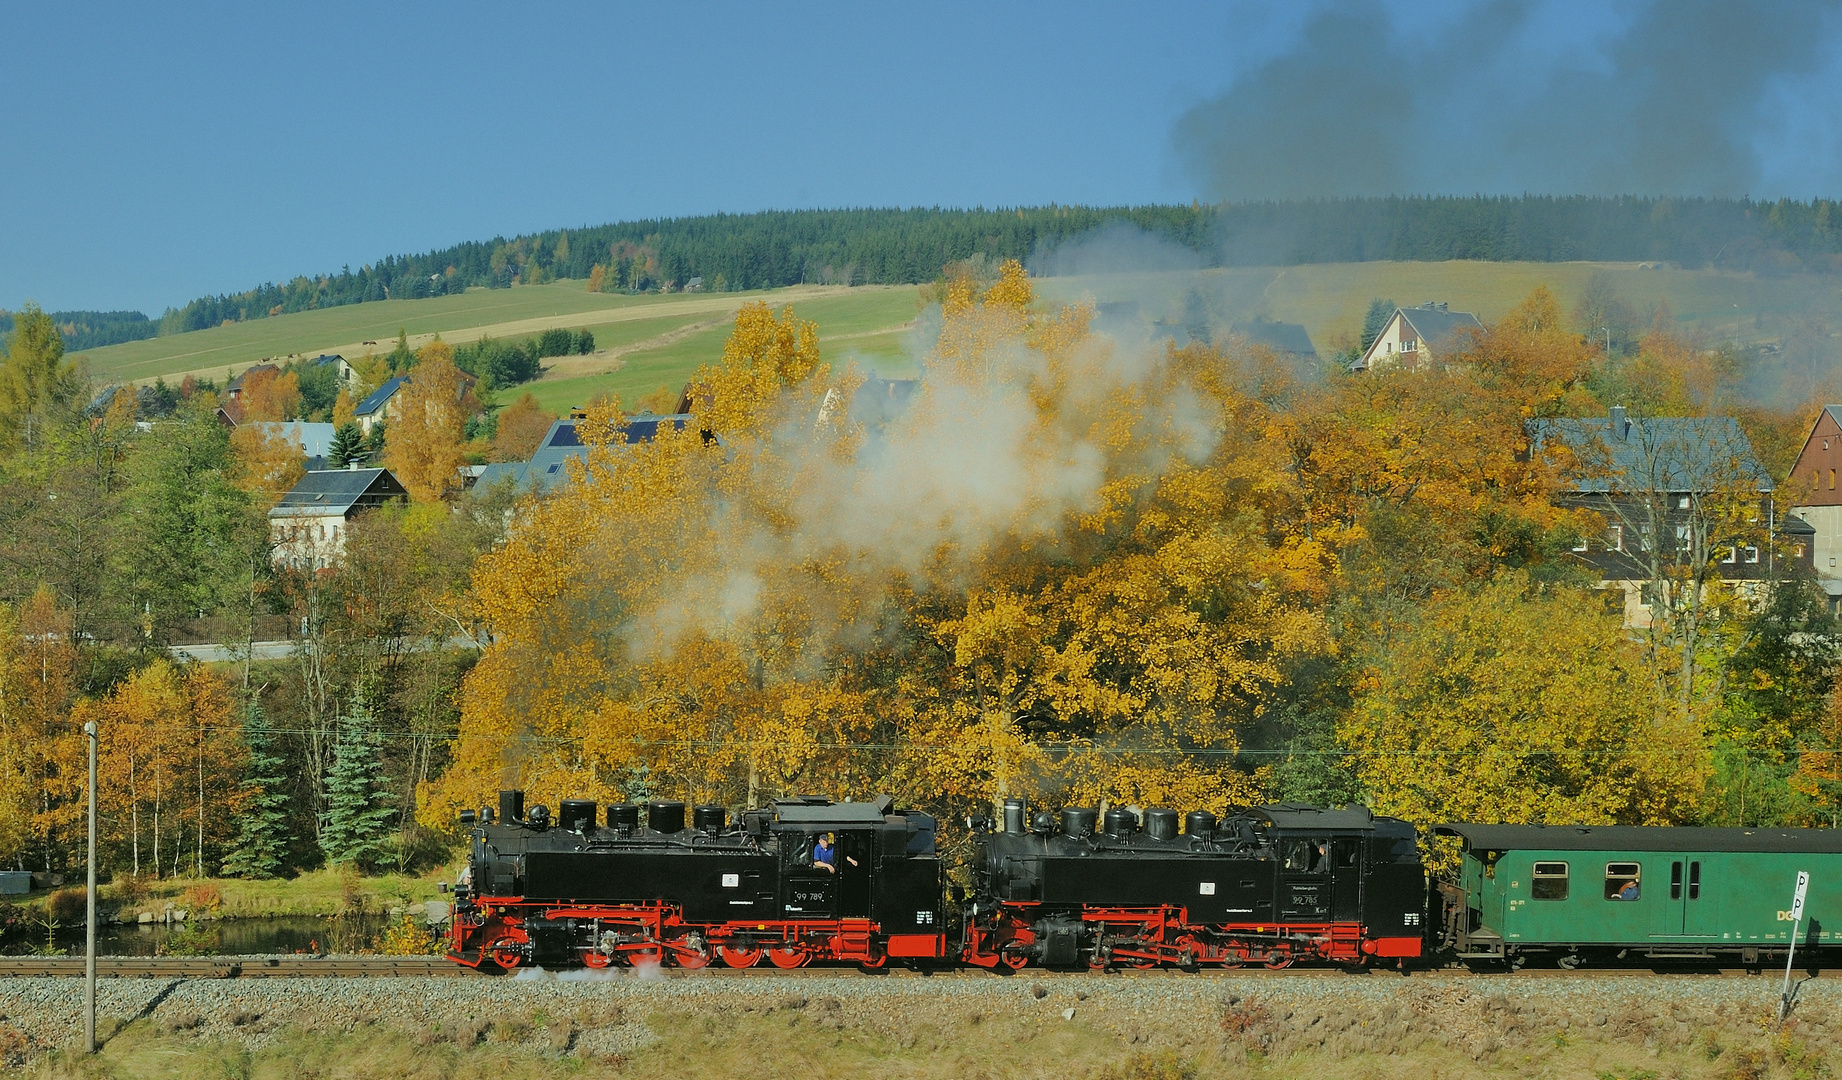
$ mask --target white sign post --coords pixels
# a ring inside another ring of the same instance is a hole
[[[1789,913],[1794,924],[1790,936],[1787,952],[1787,964],[1778,1017],[1779,1022],[1783,1021],[1789,1009],[1791,997],[1791,972],[1793,964],[1796,941],[1799,933],[1809,879],[1808,872],[1800,871],[1797,876],[1793,902]]]

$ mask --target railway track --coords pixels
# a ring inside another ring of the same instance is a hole
[[[440,957],[332,957],[306,956],[273,958],[223,956],[215,957],[97,957],[98,977],[165,979],[450,977],[459,978],[491,978]],[[1342,968],[1297,966],[1285,970],[1205,968],[1191,973],[1177,968],[1117,969],[1104,973],[1027,968],[1010,976],[975,968],[915,969],[895,968],[869,973],[850,966],[785,969],[766,967],[738,970],[718,967],[694,972],[667,967],[654,978],[710,978],[727,981],[823,977],[1053,980],[1109,978],[1152,979],[1203,979],[1236,976],[1278,978],[1338,975]],[[1589,978],[1667,975],[1732,977],[1761,974],[1759,968],[1635,964],[1574,969],[1528,967],[1513,974],[1514,980],[1572,976]],[[0,957],[0,977],[82,977],[86,969],[82,957]],[[1488,977],[1507,973],[1446,967],[1411,969],[1406,976]],[[1375,978],[1404,977],[1391,969],[1379,968],[1349,976]],[[633,971],[609,972],[609,979],[633,977]]]
[[[476,972],[439,957],[328,957],[308,956],[273,958],[223,956],[217,957],[97,957],[98,977],[129,978],[198,978],[203,979],[287,977],[480,977]],[[85,959],[78,957],[0,957],[0,977],[82,977],[85,972]]]

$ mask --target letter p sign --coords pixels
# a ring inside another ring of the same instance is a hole
[[[1800,871],[1797,876],[1796,885],[1793,902],[1790,913],[1791,920],[1795,922],[1801,920],[1809,880],[1809,873]]]

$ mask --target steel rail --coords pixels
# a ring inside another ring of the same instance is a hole
[[[1280,978],[1340,975],[1374,978],[1428,977],[1534,979],[1558,977],[1609,978],[1654,976],[1694,977],[1758,975],[1763,968],[1708,964],[1627,964],[1573,969],[1531,967],[1512,972],[1461,967],[1418,967],[1402,972],[1386,966],[1351,972],[1336,966],[1294,966],[1278,971],[1255,966],[1230,969],[1206,967],[1191,972],[1178,968],[1117,968],[1106,971],[1025,968],[1010,974],[977,968],[955,967],[913,969],[899,966],[870,972],[848,965],[780,969],[765,965],[746,969],[715,967],[699,970],[665,968],[652,975],[657,978],[755,981],[765,978],[1011,979],[1022,985],[1041,980],[1150,979],[1206,979],[1232,977]],[[267,957],[210,956],[206,957],[97,957],[98,977],[165,979],[459,977],[494,978],[440,957]],[[0,977],[79,977],[85,975],[82,957],[0,957]],[[611,968],[605,977],[611,980],[635,977],[635,971]]]

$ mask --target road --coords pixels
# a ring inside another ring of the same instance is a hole
[[[197,662],[225,662],[243,659],[244,648],[243,644],[202,643],[196,644],[168,646],[168,652],[173,658]],[[254,642],[250,645],[252,659],[259,660],[281,659],[293,654],[294,642],[282,640]]]

